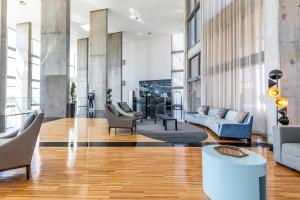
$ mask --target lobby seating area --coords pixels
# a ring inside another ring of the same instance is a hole
[[[220,109],[216,108],[212,108],[207,106],[200,107],[198,112],[187,113],[185,116],[185,121],[201,125],[206,127],[211,130],[221,138],[230,138],[243,139],[247,139],[250,144],[251,142],[252,132],[253,116],[249,115],[249,113],[245,112],[238,112],[231,110],[223,108]]]
[[[300,200],[300,60],[300,0],[0,0],[0,200],[219,200]]]

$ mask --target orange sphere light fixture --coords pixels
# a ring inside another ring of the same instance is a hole
[[[286,108],[288,105],[288,99],[284,97],[278,97],[280,98],[276,99],[275,104],[277,107],[283,109],[281,108]]]
[[[273,98],[276,98],[280,96],[281,92],[278,88],[269,88],[268,93],[269,96]]]

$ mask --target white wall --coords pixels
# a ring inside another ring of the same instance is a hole
[[[123,79],[125,82],[125,86],[123,86],[123,101],[128,101],[128,95],[129,91],[133,90],[137,90],[139,87],[139,81],[148,80],[171,79],[171,34],[166,36],[162,36],[150,39],[131,42],[124,42],[123,47],[123,59],[126,60],[126,64],[123,67]]]

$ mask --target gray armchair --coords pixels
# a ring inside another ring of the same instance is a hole
[[[115,106],[119,113],[124,116],[130,117],[134,117],[138,120],[141,120],[141,124],[143,121],[143,113],[141,112],[136,112],[131,109],[126,102],[118,102]]]
[[[0,138],[0,172],[19,168],[26,167],[27,180],[29,179],[30,173],[30,168],[32,156],[34,151],[37,139],[40,129],[44,115],[44,113],[39,113],[33,120],[25,130],[19,129],[23,131],[16,131],[10,134]]]
[[[109,126],[109,134],[111,129],[111,128],[115,128],[115,133],[117,128],[126,128],[131,130],[131,134],[133,134],[133,130],[134,126],[136,129],[136,118],[132,117],[124,116],[120,115],[120,114],[115,107],[116,106],[110,105],[105,105],[105,110]]]
[[[273,129],[273,155],[276,162],[280,163],[298,171],[300,171],[300,126],[274,126]]]

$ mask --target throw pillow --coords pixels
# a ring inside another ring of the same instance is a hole
[[[18,134],[22,133],[24,131],[29,127],[36,117],[37,116],[37,112],[33,112],[29,114],[23,122],[18,132]]]
[[[129,106],[128,106],[126,102],[122,102],[120,103],[119,104],[120,108],[125,112],[131,112],[131,110]]]
[[[235,118],[234,121],[234,122],[239,123],[243,123],[248,115],[249,115],[249,112],[238,112],[238,113]]]
[[[201,107],[198,107],[198,114],[203,115],[207,115],[208,114],[209,106],[202,105]]]
[[[109,105],[109,109],[115,116],[119,117],[119,113],[115,107],[114,105]]]
[[[217,118],[222,119],[224,118],[228,110],[227,108],[219,108],[218,113],[216,115]]]

